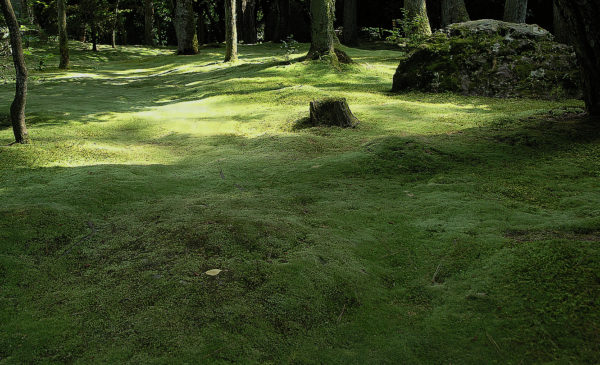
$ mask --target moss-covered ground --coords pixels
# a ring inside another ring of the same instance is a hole
[[[445,364],[599,363],[600,355],[600,127],[576,115],[583,103],[465,97],[452,94],[389,94],[399,52],[347,49],[357,62],[338,71],[322,63],[284,62],[283,51],[276,45],[241,46],[239,64],[222,64],[223,49],[203,49],[198,56],[174,56],[172,50],[122,47],[93,54],[74,42],[72,70],[32,71],[27,111],[32,145],[0,147],[0,363],[150,363]],[[293,122],[307,115],[310,100],[324,96],[345,97],[361,123],[357,129],[315,128],[296,130]],[[14,89],[7,83],[0,88],[0,104],[6,112]],[[13,140],[5,117],[1,117],[0,146]],[[48,51],[37,47],[29,62]],[[213,268],[223,270],[215,277],[204,273]]]

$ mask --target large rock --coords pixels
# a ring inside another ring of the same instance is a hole
[[[535,97],[549,99],[582,97],[579,85],[579,74],[575,53],[571,47],[554,42],[553,37],[549,32],[535,25],[516,24],[493,20],[478,20],[451,25],[442,32],[436,33],[401,61],[394,77],[393,91],[416,90],[435,92],[453,91],[471,95],[478,95],[498,97]]]

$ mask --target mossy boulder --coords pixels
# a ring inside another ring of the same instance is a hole
[[[454,24],[443,31],[435,33],[405,57],[401,62],[394,77],[393,91],[416,90],[431,92],[442,92],[446,91],[459,92],[469,95],[479,95],[497,97],[534,97],[546,99],[573,98],[581,98],[581,89],[579,83],[579,71],[575,54],[571,47],[555,42],[550,33],[536,25],[516,24],[493,20],[480,20]]]

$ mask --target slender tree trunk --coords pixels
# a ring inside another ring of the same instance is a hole
[[[0,6],[6,23],[9,29],[10,37],[10,41],[13,59],[16,72],[16,90],[15,97],[10,108],[10,113],[11,121],[16,142],[24,144],[29,142],[28,134],[25,122],[25,111],[27,91],[27,70],[24,57],[20,32],[20,27],[11,5],[10,0],[0,0]]]
[[[68,37],[67,33],[66,12],[66,7],[65,0],[57,0],[58,16],[59,40],[60,59],[59,69],[67,69],[69,66],[69,58]]]
[[[275,39],[279,38],[279,24],[280,20],[279,9],[279,5],[278,0],[274,0],[269,2],[263,1],[263,11],[265,14],[265,20],[264,41],[275,41]]]
[[[600,21],[600,3],[596,0],[556,0],[561,16],[565,21],[568,30],[573,36],[575,43],[575,48],[580,65],[584,92],[584,99],[586,104],[586,108],[590,115],[596,116],[600,116],[600,61]],[[596,120],[600,121],[600,117]]]
[[[343,44],[350,46],[354,46],[358,44],[358,36],[357,13],[357,0],[344,0],[343,39]]]
[[[112,48],[116,48],[116,36],[117,26],[118,14],[119,4],[119,0],[117,0],[115,4],[114,18],[112,26],[112,35],[111,44]]]
[[[408,16],[411,18],[419,17],[422,21],[420,22],[419,29],[416,30],[418,33],[428,35],[432,34],[431,28],[429,20],[427,13],[426,0],[404,0],[404,6],[406,10]]]
[[[508,22],[517,23],[525,23],[527,14],[527,6],[528,0],[506,0],[505,4],[504,13],[504,21]]]
[[[97,38],[96,19],[92,20],[91,28],[92,46],[92,51],[96,52],[98,51],[97,44]]]
[[[153,0],[144,0],[144,17],[145,35],[144,40],[145,38],[145,44],[149,46],[155,46],[154,39],[154,5]]]
[[[279,0],[279,20],[278,25],[279,23],[279,29],[278,36],[276,41],[280,42],[287,39],[290,35],[290,20],[291,16],[290,9],[290,0]]]
[[[238,13],[242,17],[237,21],[240,26],[240,33],[239,35],[243,41],[247,44],[253,44],[257,42],[258,38],[257,34],[256,19],[256,0],[241,0],[241,6]]]
[[[446,26],[455,23],[465,22],[470,20],[468,12],[466,8],[464,0],[441,0],[441,8],[442,26]]]
[[[206,44],[208,39],[207,34],[207,26],[203,8],[198,9],[197,20],[197,30],[196,28],[198,43],[201,44]]]
[[[178,44],[178,54],[198,54],[198,46],[194,15],[192,4],[192,0],[177,0],[175,8],[175,17],[174,22]]]
[[[226,49],[225,62],[233,62],[237,61],[238,57],[237,46],[237,0],[225,0],[226,40]]]

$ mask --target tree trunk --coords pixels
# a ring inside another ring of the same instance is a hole
[[[240,26],[240,36],[244,43],[249,44],[253,44],[257,42],[258,38],[257,34],[256,19],[256,0],[241,0],[241,6],[238,13],[240,16],[238,23]]]
[[[119,0],[117,0],[115,4],[114,21],[113,19],[112,30],[112,35],[111,44],[112,48],[116,48],[116,30],[117,26],[118,14]]]
[[[20,32],[20,27],[11,5],[10,0],[0,0],[0,6],[6,23],[9,29],[12,54],[16,73],[16,90],[15,97],[10,108],[10,116],[16,143],[29,143],[28,133],[25,122],[25,110],[27,91],[27,70],[24,57]]]
[[[69,66],[69,60],[68,37],[67,33],[66,12],[66,7],[65,0],[57,0],[58,16],[59,40],[60,59],[59,69],[67,69]]]
[[[335,53],[334,44],[334,32],[333,23],[334,5],[332,0],[310,0],[311,22],[311,31],[312,37],[310,49],[307,58],[310,59],[317,59],[323,57],[329,57],[334,65],[340,64]]]
[[[291,16],[290,9],[290,0],[279,0],[279,33],[278,37],[275,41],[281,42],[287,39],[290,35],[290,20]]]
[[[562,19],[564,19],[570,34],[572,34],[575,42],[575,48],[580,65],[584,92],[584,99],[586,104],[586,108],[590,115],[596,116],[600,116],[600,62],[600,23],[600,3],[596,0],[556,0]]]
[[[280,42],[286,39],[290,34],[290,19],[291,15],[290,10],[290,0],[272,0],[265,18],[265,40],[267,41]]]
[[[151,46],[155,46],[154,39],[154,7],[153,0],[144,0],[144,40],[146,45]]]
[[[198,52],[197,36],[195,26],[194,12],[192,6],[192,0],[177,0],[175,8],[175,17],[174,22],[178,45],[178,54],[197,54]]]
[[[525,23],[527,14],[527,6],[528,0],[506,0],[505,4],[504,13],[504,21],[508,22],[517,23]]]
[[[350,46],[354,46],[358,44],[358,36],[357,13],[357,0],[344,0],[344,8],[343,31],[343,44]]]
[[[556,1],[553,1],[553,33],[557,41],[561,43],[572,45],[574,42],[573,37],[568,30],[565,21],[562,17]]]
[[[91,28],[92,46],[92,51],[96,52],[98,51],[97,44],[97,37],[96,20],[92,20]]]
[[[226,49],[225,62],[233,62],[237,61],[238,57],[237,50],[237,0],[225,0],[226,40]]]
[[[464,0],[442,0],[441,5],[441,10],[442,26],[444,27],[454,23],[458,23],[463,22],[471,20],[470,19],[468,12],[466,8]]]
[[[198,43],[200,44],[204,44],[208,43],[207,30],[207,26],[203,8],[199,8],[201,9],[198,9],[197,20],[197,28],[196,28]]]
[[[419,17],[421,21],[420,20],[419,27],[415,30],[420,34],[428,35],[432,34],[431,28],[429,20],[427,13],[426,2],[425,0],[405,0],[404,4],[408,17],[413,18]]]

